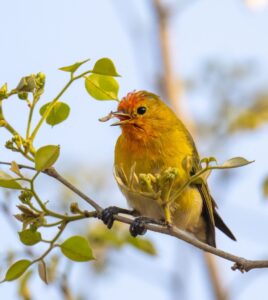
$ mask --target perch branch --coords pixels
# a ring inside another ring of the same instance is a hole
[[[206,252],[208,252],[229,261],[234,262],[234,265],[232,266],[232,270],[240,270],[242,273],[246,271],[247,272],[253,269],[262,268],[268,268],[268,260],[251,260],[229,253],[217,248],[215,248],[204,243],[189,235],[184,231],[174,227],[168,227],[152,224],[146,224],[145,227],[146,229],[151,231],[156,232],[175,237],[188,243]],[[97,217],[101,212],[104,209],[93,200],[87,196],[65,179],[53,168],[48,169],[43,171],[43,173],[49,176],[54,178],[60,182],[79,196],[89,204],[95,208],[97,214],[92,214],[92,217]],[[128,216],[116,215],[113,217],[118,221],[122,223],[128,224],[132,224],[133,218]],[[34,167],[18,164],[18,168],[22,168],[36,171]],[[4,162],[0,161],[0,165],[12,165],[8,162]],[[86,215],[85,218],[89,218]]]

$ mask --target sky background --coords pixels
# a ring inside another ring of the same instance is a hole
[[[119,73],[120,98],[133,89],[155,90],[156,74],[160,73],[161,59],[157,46],[155,19],[150,1],[139,0],[91,1],[81,0],[35,1],[1,0],[0,38],[0,86],[7,81],[10,88],[15,87],[22,76],[41,71],[47,75],[46,91],[40,106],[53,98],[68,80],[68,74],[58,71],[59,67],[89,58],[91,66],[101,57],[108,57],[113,60]],[[175,70],[183,78],[194,76],[204,61],[210,58],[232,62],[251,60],[257,62],[257,77],[252,79],[255,85],[268,86],[268,9],[251,11],[241,1],[229,0],[196,0],[180,13],[174,13],[171,22],[171,39]],[[119,253],[113,253],[115,262],[102,277],[96,278],[83,267],[76,267],[71,276],[75,291],[90,289],[91,299],[103,300],[108,298],[117,299],[150,299],[159,300],[171,299],[172,273],[178,280],[177,286],[183,285],[182,299],[213,299],[204,269],[200,251],[171,238],[149,232],[148,236],[154,240],[159,254],[157,258],[152,258],[128,248]],[[225,187],[211,178],[212,191],[220,205],[221,215],[238,238],[238,242],[234,243],[221,234],[217,235],[218,246],[235,254],[257,259],[268,255],[268,245],[264,241],[265,229],[268,224],[268,206],[262,199],[261,181],[267,173],[267,147],[268,139],[267,126],[254,133],[235,134],[217,155],[220,162],[234,156],[243,156],[257,162],[241,170],[230,171],[236,175],[234,183]],[[120,132],[120,128],[110,128],[107,123],[99,123],[97,119],[116,108],[116,101],[98,102],[89,97],[84,88],[82,80],[72,86],[62,99],[71,106],[71,114],[67,121],[55,127],[43,126],[36,141],[36,148],[48,144],[61,144],[61,155],[56,167],[62,172],[80,168],[91,170],[97,169],[111,176],[109,184],[110,192],[101,198],[107,205],[118,204],[124,205],[124,200],[112,178],[114,144]],[[263,299],[263,294],[267,289],[268,272],[264,270],[253,271],[245,275],[230,270],[231,264],[218,259],[224,283],[232,292],[232,299]],[[206,103],[203,93],[187,94],[182,97],[192,117],[210,118],[210,113],[202,103]],[[13,98],[5,105],[5,112],[13,121],[16,128],[23,133],[26,114],[24,103]],[[0,222],[0,235],[2,242],[0,257],[8,248],[17,247],[18,239],[3,217]],[[34,281],[34,294],[38,300],[58,297],[53,288],[43,285],[36,274]],[[0,285],[0,295],[6,299],[16,299],[16,283]],[[1,129],[0,142],[1,161],[14,160],[14,153],[7,152],[3,146],[9,135]],[[52,183],[48,186],[41,179],[40,190],[47,196],[52,195],[58,187]],[[201,153],[201,156],[210,156],[216,153]],[[205,145],[197,144],[198,148],[206,149]],[[24,161],[15,155],[17,162]],[[165,1],[175,6],[175,1]],[[185,276],[190,279],[185,282]]]

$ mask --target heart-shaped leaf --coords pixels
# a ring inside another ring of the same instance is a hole
[[[114,63],[108,58],[101,58],[96,62],[92,71],[92,73],[103,75],[114,76],[120,76],[117,72]]]
[[[81,236],[72,236],[63,242],[60,246],[62,253],[68,258],[74,261],[81,262],[90,261],[88,260],[93,260],[94,258],[91,247],[90,246],[88,240]]]
[[[68,118],[70,112],[70,108],[66,103],[62,102],[56,102],[53,106],[46,119],[47,124],[54,126],[62,122]],[[43,116],[51,102],[47,103],[40,108],[40,115]]]
[[[94,74],[90,74],[92,75],[87,76],[85,80],[85,85],[86,89],[90,96],[96,99],[97,100],[118,100],[118,94],[119,86],[117,82],[113,77]]]
[[[56,145],[48,145],[38,149],[35,156],[35,167],[37,171],[41,171],[51,166],[55,163],[59,156],[60,151],[60,147]]]
[[[40,232],[29,229],[27,229],[20,232],[19,231],[19,236],[22,243],[28,246],[31,246],[36,244],[41,241],[41,234]]]

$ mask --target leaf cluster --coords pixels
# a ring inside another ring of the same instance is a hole
[[[19,166],[15,161],[11,162],[10,170],[13,175],[0,170],[0,187],[20,191],[18,198],[19,202],[17,206],[19,213],[15,214],[15,218],[22,224],[22,229],[18,233],[21,243],[28,247],[41,243],[49,244],[47,250],[40,256],[31,260],[23,259],[14,262],[7,271],[3,281],[11,281],[20,277],[33,264],[38,263],[39,275],[47,283],[47,267],[45,261],[46,256],[55,248],[60,248],[61,252],[69,259],[80,262],[94,260],[94,254],[87,238],[80,236],[72,236],[61,243],[57,243],[68,223],[95,215],[95,213],[81,211],[77,205],[71,204],[70,213],[62,214],[49,209],[36,190],[35,183],[41,172],[53,172],[54,166],[60,155],[60,145],[45,145],[37,149],[35,147],[35,139],[44,123],[55,126],[67,120],[71,110],[68,104],[61,100],[65,93],[75,81],[84,79],[86,92],[93,98],[97,100],[118,100],[119,85],[116,79],[119,75],[113,62],[108,58],[101,58],[94,64],[93,68],[77,74],[81,67],[85,66],[89,59],[58,69],[69,74],[69,79],[65,85],[54,98],[40,107],[39,111],[40,117],[37,123],[33,125],[33,116],[45,90],[46,77],[44,73],[31,74],[21,78],[16,87],[10,90],[6,82],[0,89],[0,127],[7,130],[12,137],[4,144],[8,150],[19,153],[32,163],[33,176],[29,178],[23,174]],[[27,127],[25,135],[20,134],[5,117],[3,108],[6,101],[16,95],[20,101],[24,101],[28,110]],[[50,240],[43,238],[43,228],[55,227],[55,236]]]

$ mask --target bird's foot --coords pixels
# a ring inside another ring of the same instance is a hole
[[[112,228],[114,221],[114,216],[120,213],[131,215],[135,215],[135,211],[133,211],[121,208],[114,206],[110,206],[110,207],[103,209],[98,218],[102,220],[105,225],[107,225],[107,228],[110,229]]]
[[[146,224],[150,224],[163,225],[164,222],[163,221],[159,221],[154,219],[142,216],[134,219],[134,220],[130,226],[129,228],[130,234],[134,237],[138,236],[139,235],[143,235],[147,232],[146,225]]]

